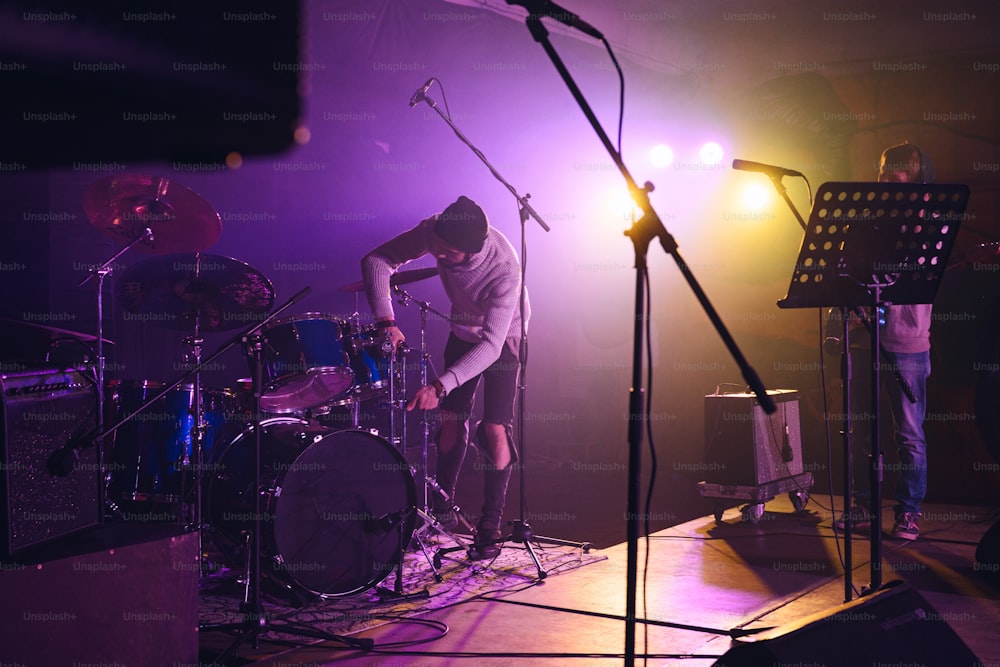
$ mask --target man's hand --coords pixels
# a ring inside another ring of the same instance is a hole
[[[416,392],[413,398],[406,404],[406,410],[411,411],[415,409],[429,410],[437,408],[440,402],[437,390],[433,385],[422,385]]]
[[[405,342],[405,336],[397,326],[388,326],[386,327],[380,327],[379,330],[381,334],[380,339],[388,338],[392,342],[394,351],[398,351],[400,344]]]

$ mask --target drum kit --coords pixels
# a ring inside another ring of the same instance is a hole
[[[199,195],[165,178],[121,174],[102,179],[86,192],[85,209],[93,226],[125,247],[90,275],[98,281],[97,383],[99,424],[96,430],[103,484],[102,501],[108,515],[129,520],[126,510],[170,507],[177,520],[212,537],[227,562],[251,564],[250,551],[259,550],[261,572],[298,597],[353,595],[378,585],[394,568],[399,592],[404,551],[427,527],[445,533],[429,513],[426,488],[434,488],[433,480],[414,481],[418,471],[405,458],[405,376],[406,347],[397,350],[374,326],[362,327],[356,314],[345,320],[318,311],[277,317],[301,295],[273,311],[275,292],[266,275],[237,259],[203,253],[221,234],[220,216]],[[104,379],[100,285],[115,260],[132,247],[156,255],[126,268],[115,290],[122,307],[136,319],[184,333],[186,372],[174,381]],[[237,379],[235,389],[202,388],[201,369],[233,346],[241,346],[252,377]],[[390,415],[389,437],[361,425],[360,405],[373,402]],[[224,347],[204,357],[204,332],[237,332]],[[395,273],[393,287],[435,276],[437,268]],[[428,432],[425,420],[421,468],[426,471]],[[426,381],[426,353],[421,349],[421,378]],[[361,292],[362,283],[343,285],[342,291]],[[249,542],[256,525],[260,547]]]

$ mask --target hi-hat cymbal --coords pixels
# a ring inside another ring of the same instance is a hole
[[[390,285],[401,285],[426,279],[438,275],[439,271],[437,267],[418,269],[397,272],[392,275],[390,281]],[[359,292],[364,290],[364,285],[363,281],[357,281],[341,286],[339,290],[345,292]]]
[[[219,331],[243,327],[260,320],[268,313],[274,302],[274,291],[271,283],[262,273],[245,263],[223,256],[195,253],[183,253],[152,258],[130,267],[125,271],[119,285],[119,295],[124,308],[135,315],[131,319],[149,321],[169,329],[193,331],[196,321],[201,331]]]
[[[208,249],[221,235],[221,220],[219,214],[201,196],[184,186],[165,178],[147,175],[129,174],[115,174],[98,181],[87,190],[84,197],[84,209],[93,226],[124,246],[143,236],[147,228],[152,231],[153,240],[144,240],[135,247],[154,254],[197,252]]]

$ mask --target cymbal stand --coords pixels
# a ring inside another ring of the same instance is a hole
[[[192,419],[190,429],[190,437],[185,439],[178,463],[180,471],[192,471],[194,496],[193,518],[183,506],[188,495],[182,479],[180,498],[183,521],[190,519],[184,527],[187,532],[194,531],[198,532],[200,558],[204,558],[203,538],[202,530],[205,526],[203,519],[203,488],[205,464],[204,457],[204,437],[208,427],[204,418],[204,406],[202,402],[201,369],[201,356],[204,340],[200,335],[200,316],[196,314],[193,335],[184,339],[184,343],[191,348],[185,360],[192,364],[195,371],[193,375],[193,393],[189,409]],[[205,568],[200,569],[203,573]]]
[[[92,279],[96,280],[96,339],[95,346],[96,422],[93,432],[99,436],[94,442],[97,456],[98,486],[97,498],[99,523],[104,523],[105,510],[108,509],[105,486],[107,482],[104,458],[104,432],[105,428],[104,411],[105,372],[106,364],[103,348],[103,286],[105,278],[113,272],[113,265],[116,260],[140,242],[154,240],[153,231],[147,227],[140,235],[99,266],[92,267],[87,277],[78,283],[77,287],[82,287]],[[75,450],[69,450],[72,454]]]

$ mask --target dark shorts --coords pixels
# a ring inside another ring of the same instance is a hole
[[[483,421],[507,425],[513,425],[515,399],[519,369],[518,359],[505,344],[498,360],[481,373],[447,394],[441,403],[441,408],[468,418],[472,412],[477,390],[482,380],[484,385],[483,404]],[[465,342],[450,333],[444,352],[445,366],[449,367],[476,344]]]

